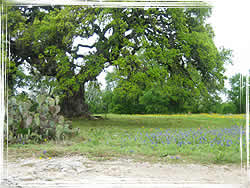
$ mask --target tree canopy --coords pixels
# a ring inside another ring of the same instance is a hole
[[[50,78],[48,83],[53,82],[54,89],[61,97],[60,103],[63,113],[68,116],[78,116],[88,112],[88,108],[85,99],[85,85],[90,81],[95,81],[97,77],[106,67],[113,66],[115,70],[112,77],[117,81],[114,90],[117,94],[116,100],[129,104],[128,108],[133,111],[134,107],[144,103],[144,111],[151,112],[153,107],[158,105],[159,113],[171,111],[184,111],[190,108],[194,111],[198,111],[200,107],[211,103],[218,98],[218,92],[224,88],[224,65],[230,58],[231,51],[224,49],[217,49],[213,41],[214,34],[210,25],[206,24],[206,19],[211,15],[211,9],[205,8],[196,9],[192,8],[166,8],[150,9],[122,8],[118,9],[98,8],[90,8],[78,6],[66,6],[62,7],[10,7],[8,18],[8,25],[11,32],[11,60],[14,64],[12,71],[8,78],[14,88],[17,67],[26,66],[29,70],[31,84],[32,76],[36,75],[41,78]],[[163,105],[171,110],[160,111]],[[123,113],[128,113],[123,108]]]

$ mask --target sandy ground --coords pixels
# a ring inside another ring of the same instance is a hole
[[[117,159],[106,161],[93,161],[83,156],[70,156],[61,158],[43,159],[32,158],[22,159],[18,159],[15,161],[9,161],[6,167],[6,175],[8,172],[8,185],[19,187],[91,187],[90,185],[97,187],[141,187],[145,188],[148,187],[217,187],[248,187],[246,184],[246,174],[245,170],[236,165],[210,165],[188,164],[163,164],[157,163],[151,164],[147,162],[136,162],[130,159]]]

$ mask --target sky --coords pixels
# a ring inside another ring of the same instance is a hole
[[[218,0],[212,2],[213,5],[212,14],[208,21],[212,26],[215,33],[215,37],[214,41],[217,47],[223,46],[232,50],[233,52],[233,59],[232,57],[233,66],[226,66],[227,72],[226,70],[226,75],[230,77],[231,76],[239,72],[243,74],[247,74],[247,73],[250,68],[250,61],[249,57],[250,47],[250,36],[249,38],[250,30],[250,26],[249,21],[250,15],[248,6],[249,2],[246,0],[239,0],[235,1],[229,0]]]

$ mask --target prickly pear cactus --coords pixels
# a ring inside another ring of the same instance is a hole
[[[71,121],[65,121],[63,116],[59,115],[60,109],[58,96],[54,98],[47,96],[43,95],[39,95],[33,100],[30,99],[23,101],[15,97],[11,97],[8,101],[8,117],[9,137],[10,142],[19,142],[23,143],[34,142],[41,142],[45,140],[55,139],[59,140],[78,134],[78,129],[70,129]]]

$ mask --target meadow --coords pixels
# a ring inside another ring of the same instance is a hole
[[[101,116],[105,119],[95,120],[79,119],[72,119],[73,127],[78,127],[80,130],[80,134],[71,139],[60,142],[45,140],[43,144],[26,144],[24,143],[9,145],[8,150],[10,156],[23,157],[51,158],[56,156],[71,155],[77,155],[75,154],[85,155],[95,160],[108,160],[117,157],[127,157],[140,161],[176,163],[235,163],[240,164],[241,160],[240,137],[240,132],[242,132],[243,156],[243,162],[246,161],[245,119],[244,115],[197,114],[154,115],[123,115],[107,114]],[[239,127],[242,126],[242,131]]]

